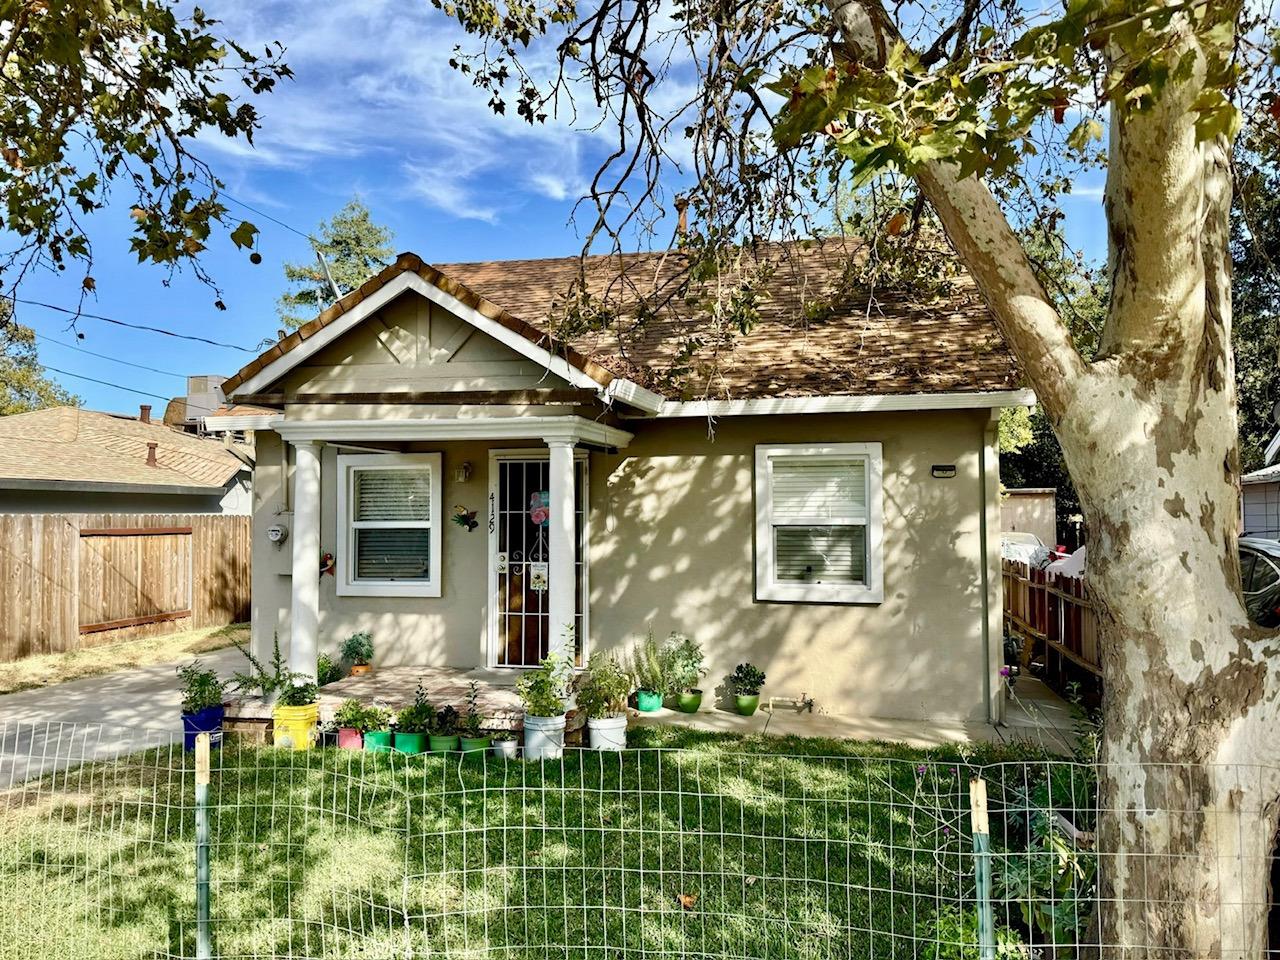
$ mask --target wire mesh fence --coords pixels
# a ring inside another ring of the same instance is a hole
[[[876,752],[861,756],[806,754],[791,741],[782,755],[763,742],[602,753],[568,750],[562,760],[533,763],[462,754],[415,756],[330,749],[296,752],[228,743],[213,753],[208,802],[212,957],[226,958],[653,958],[849,958],[1066,957],[1098,944],[1097,779],[1090,765],[1055,758],[993,763]],[[182,749],[181,735],[90,726],[0,724],[0,958],[197,957],[195,759]],[[988,843],[976,835],[975,784],[984,792]]]

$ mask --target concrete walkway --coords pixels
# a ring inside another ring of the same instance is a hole
[[[801,712],[783,706],[772,712],[763,707],[749,718],[705,702],[699,713],[687,714],[667,709],[645,714],[632,713],[631,725],[654,726],[677,724],[704,731],[743,734],[829,738],[862,741],[884,741],[925,748],[960,743],[1028,743],[1059,754],[1070,754],[1076,741],[1072,708],[1039,680],[1027,677],[1017,680],[1014,697],[1007,701],[1005,723],[998,725],[941,720],[914,720],[847,716]]]
[[[179,687],[174,664],[159,664],[0,696],[0,789],[34,776],[91,759],[105,759],[143,748],[171,742],[181,734]],[[199,655],[198,659],[225,679],[248,665],[238,648],[232,647]]]

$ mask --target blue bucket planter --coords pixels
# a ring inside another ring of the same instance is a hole
[[[223,704],[206,708],[194,714],[182,714],[184,737],[184,749],[189,752],[194,750],[196,737],[200,733],[210,733],[210,747],[216,749],[220,747],[222,740],[222,728],[225,712]]]

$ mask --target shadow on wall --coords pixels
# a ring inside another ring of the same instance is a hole
[[[884,451],[884,603],[873,605],[763,603],[754,600],[754,444],[812,435],[813,426],[779,424],[768,437],[751,435],[745,425],[721,422],[714,445],[705,443],[706,422],[665,429],[658,444],[641,435],[618,457],[593,456],[600,497],[594,494],[591,585],[592,633],[598,648],[624,649],[651,629],[660,641],[672,631],[683,632],[703,643],[709,672],[703,686],[726,705],[727,677],[737,663],[750,660],[769,675],[765,696],[814,696],[818,711],[893,717],[985,718],[982,573],[980,563],[981,490],[975,438],[982,428],[963,413],[922,429],[902,430],[903,417],[850,422],[821,436],[822,441],[880,440]],[[959,467],[957,479],[933,479],[931,465],[944,456]]]

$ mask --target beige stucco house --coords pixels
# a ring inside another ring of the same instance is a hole
[[[678,253],[588,258],[587,289],[610,292],[620,308],[592,320],[563,306],[580,266],[577,259],[430,266],[408,254],[253,361],[222,386],[230,400],[278,410],[244,425],[258,431],[254,495],[253,635],[261,653],[278,637],[296,670],[314,671],[315,656],[359,629],[373,633],[380,663],[447,665],[509,676],[554,649],[623,651],[644,634],[680,631],[700,640],[708,655],[708,690],[745,659],[766,670],[773,695],[812,697],[819,712],[982,721],[998,711],[1001,627],[996,419],[1002,406],[1032,403],[988,311],[963,282],[949,296],[869,295],[845,271],[848,250],[826,247],[777,247],[764,254],[758,316],[746,334],[722,330],[706,290],[683,291],[638,324],[628,290],[661,290],[683,272]]]

